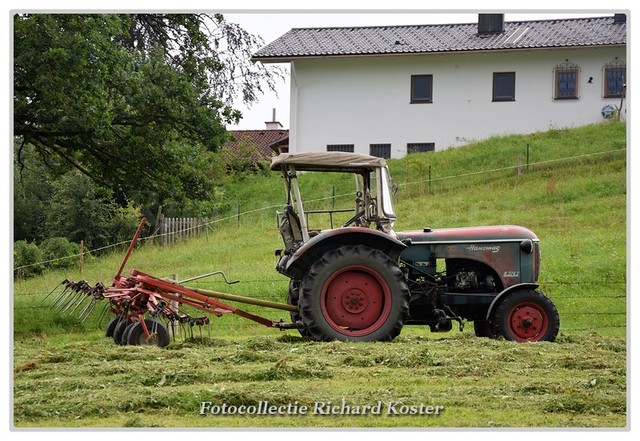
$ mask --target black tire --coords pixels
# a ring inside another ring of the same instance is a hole
[[[106,329],[105,333],[106,337],[112,337],[115,329],[118,323],[122,320],[122,316],[117,316],[110,319],[106,327]]]
[[[402,272],[383,252],[361,245],[356,246],[344,246],[328,252],[312,265],[303,282],[299,300],[300,313],[306,328],[313,338],[324,341],[338,340],[345,341],[388,341],[399,335],[409,311],[409,291]]]
[[[130,322],[125,328],[120,339],[119,344],[122,345],[127,345],[128,343],[128,338],[131,330],[135,325],[138,321],[136,318],[134,322]]]
[[[121,345],[122,343],[121,344],[122,337],[126,328],[131,322],[128,318],[122,317],[121,318],[121,319],[117,324],[114,329],[112,336],[113,339],[115,343]]]
[[[476,320],[472,323],[474,323],[474,332],[477,337],[488,338],[496,339],[498,336],[495,332],[492,322],[484,320]]]
[[[288,290],[287,299],[287,304],[291,305],[298,306],[300,289],[301,282],[296,280],[291,279]],[[302,322],[302,318],[299,311],[291,311],[290,316],[292,323]],[[304,337],[311,337],[311,335],[306,328],[298,328],[300,335]]]
[[[155,345],[161,347],[165,347],[169,345],[170,341],[170,336],[165,326],[157,320],[149,319],[145,319],[144,322],[148,331],[149,331],[150,335],[148,339],[140,322],[135,323],[129,332],[127,344],[131,345]]]
[[[551,300],[544,293],[531,289],[522,289],[509,294],[497,304],[493,317],[493,323],[496,332],[508,340],[522,342],[555,341],[559,330],[560,320],[557,309]]]

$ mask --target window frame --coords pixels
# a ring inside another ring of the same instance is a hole
[[[516,71],[510,71],[508,72],[494,72],[493,77],[492,86],[493,84],[492,93],[492,102],[515,102],[516,82]],[[498,78],[505,77],[508,75],[512,78],[512,84],[511,93],[508,95],[497,95],[496,85],[498,81]]]
[[[329,152],[341,152],[354,153],[355,149],[355,145],[353,144],[327,144],[326,147],[326,151]]]
[[[553,99],[558,101],[571,100],[576,100],[580,98],[580,89],[579,85],[580,77],[580,68],[576,66],[572,66],[568,67],[557,67],[554,71],[554,95]],[[564,74],[575,74],[573,95],[567,95],[561,96],[560,93],[560,83],[561,85],[560,76]]]
[[[369,155],[372,156],[381,158],[386,159],[390,159],[391,157],[391,143],[371,143],[373,144],[369,144]],[[374,149],[384,149],[384,153],[383,156],[378,156],[380,155],[375,154]]]
[[[416,143],[407,143],[406,148],[407,146],[407,155],[411,154],[420,153],[424,153],[435,152],[435,142],[420,142]],[[424,146],[425,148],[423,151],[420,146]]]
[[[433,74],[421,74],[419,75],[411,75],[410,94],[410,104],[429,104],[433,103]],[[416,81],[421,79],[429,79],[428,98],[419,98],[415,96]]]
[[[604,73],[603,77],[604,81],[603,88],[604,86],[603,97],[606,98],[619,98],[623,97],[625,93],[625,89],[624,85],[626,82],[626,66],[604,66]],[[623,85],[622,89],[619,93],[609,94],[609,72],[622,72],[623,78]]]

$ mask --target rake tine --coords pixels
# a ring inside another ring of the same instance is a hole
[[[85,293],[82,291],[83,285],[87,283],[83,280],[79,281],[81,282],[76,283],[72,283],[66,286],[70,289],[70,291],[66,298],[55,306],[58,308],[58,312],[62,311],[64,308],[65,312],[68,308],[68,305],[76,302],[80,296],[81,296]]]
[[[98,319],[98,325],[100,325],[109,307],[109,303],[105,303],[105,304],[100,315]]]
[[[93,298],[89,296],[86,296],[86,297],[80,300],[76,305],[70,312],[70,314],[73,314],[76,310],[79,307],[84,305],[83,309],[80,311],[84,311],[84,308],[86,308],[86,305],[90,304],[93,300]],[[81,314],[82,314],[82,312],[78,313]]]
[[[62,309],[70,303],[74,303],[81,294],[81,293],[77,291],[72,287],[69,291],[68,293],[63,300],[56,305],[57,308]]]
[[[65,312],[72,306],[74,306],[70,313],[71,314],[76,310],[79,305],[83,303],[87,299],[86,294],[85,296],[83,292],[80,292],[80,296],[75,299],[74,302],[72,302],[62,311]]]
[[[56,309],[58,313],[64,310],[66,310],[66,307],[71,304],[76,303],[75,302],[79,296],[80,295],[76,292],[70,289],[70,292],[59,302],[55,305],[55,309]]]
[[[42,304],[48,297],[62,285],[68,282],[68,280],[66,279],[61,282],[54,288],[42,299],[40,303]]]
[[[62,291],[54,300],[50,305],[53,309],[60,305],[58,304],[61,302],[66,298],[72,295],[72,291],[70,290],[69,286],[66,286]]]
[[[92,306],[94,306],[96,302],[95,298],[92,298],[91,301],[86,304],[79,314],[78,317],[80,319],[84,316],[87,311],[88,310],[89,310],[89,314],[92,310]]]
[[[97,302],[94,298],[83,311],[80,315],[79,318],[81,321],[81,323],[84,323],[88,318],[91,314],[95,308]]]

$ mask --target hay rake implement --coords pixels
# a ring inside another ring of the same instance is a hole
[[[149,344],[163,347],[168,345],[171,339],[168,328],[174,330],[177,325],[202,326],[210,323],[208,315],[195,317],[184,311],[186,306],[217,317],[231,313],[269,327],[281,329],[299,329],[301,324],[276,321],[250,313],[221,301],[225,300],[254,305],[291,312],[298,312],[298,306],[213,291],[187,287],[176,281],[164,278],[159,278],[134,269],[126,277],[122,273],[146,222],[143,218],[131,242],[117,273],[109,287],[100,282],[92,286],[84,280],[76,281],[65,279],[52,291],[42,301],[54,295],[49,304],[59,313],[74,314],[83,321],[87,319],[100,301],[104,300],[108,302],[103,312],[113,314],[106,327],[106,336],[113,338],[115,342],[124,345],[138,345]],[[222,272],[218,271],[201,276],[188,279],[189,281],[209,275],[222,274],[228,284],[237,283],[228,281]],[[54,294],[61,287],[61,291]]]

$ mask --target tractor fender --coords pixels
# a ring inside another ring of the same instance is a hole
[[[510,286],[502,291],[494,298],[489,307],[487,311],[485,319],[488,321],[489,320],[494,307],[503,297],[519,289],[524,288],[530,288],[537,289],[540,285],[537,283],[521,283]]]
[[[365,245],[373,249],[379,250],[386,254],[392,261],[398,262],[401,252],[405,249],[406,245],[390,235],[372,229],[360,227],[345,227],[324,231],[312,238],[296,251],[287,262],[284,273],[295,279],[303,279],[311,265],[327,252],[342,246],[355,245]]]

